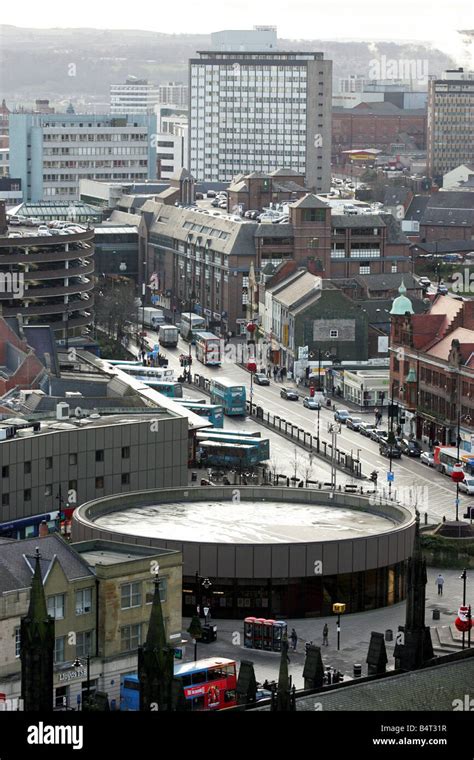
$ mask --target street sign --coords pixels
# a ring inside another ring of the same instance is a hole
[[[208,607],[204,607],[203,609],[205,617],[207,617],[209,613],[210,608]]]
[[[183,649],[181,648],[174,648],[174,658],[180,660],[182,660],[183,656]]]
[[[303,346],[298,348],[298,360],[307,360],[308,358],[308,346]]]
[[[394,473],[392,472],[387,472],[387,481],[389,482],[393,482],[394,480]]]

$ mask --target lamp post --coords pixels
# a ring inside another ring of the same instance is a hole
[[[196,610],[199,617],[206,617],[201,613],[203,612],[202,603],[202,589],[204,588],[206,593],[212,585],[212,583],[208,577],[201,577],[197,570],[195,574],[196,590]]]
[[[86,656],[86,706],[87,704],[86,710],[90,709],[90,656],[88,653]],[[72,666],[77,669],[83,667],[83,662],[77,657]],[[84,712],[84,699],[82,705],[82,709]]]
[[[336,458],[337,436],[341,429],[341,425],[335,422],[328,424],[328,432],[330,432],[332,436],[331,457],[331,488],[334,492],[336,489],[336,476],[337,472],[336,463]]]
[[[463,582],[463,606],[466,607],[466,598],[467,576],[467,570],[468,569],[464,568],[460,578]],[[472,647],[471,646],[471,607],[469,604],[468,611],[468,625],[469,623],[468,632],[468,648]],[[463,629],[462,636],[462,649],[466,648],[465,647],[465,632]]]
[[[346,607],[346,603],[334,603],[332,609],[333,609],[333,613],[337,614],[337,650],[340,651],[340,644],[341,622],[341,616],[345,611]]]

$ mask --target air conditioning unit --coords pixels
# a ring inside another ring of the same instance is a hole
[[[70,409],[69,404],[63,402],[59,402],[56,407],[56,419],[60,421],[64,420],[69,419],[70,413]]]

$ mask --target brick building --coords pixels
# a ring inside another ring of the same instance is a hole
[[[46,376],[45,368],[25,338],[15,332],[4,319],[0,317],[0,397],[13,388],[24,389],[39,389]]]
[[[333,157],[337,157],[342,151],[350,149],[361,149],[369,147],[382,150],[388,153],[400,152],[408,148],[419,150],[426,150],[426,111],[422,109],[403,110],[391,103],[362,103],[354,108],[350,109],[334,107],[332,113],[332,146]]]
[[[289,206],[289,223],[258,223],[221,215],[212,215],[205,211],[168,206],[151,199],[141,206],[139,254],[146,263],[142,276],[148,285],[147,293],[151,294],[151,276],[155,274],[154,282],[159,281],[158,295],[165,295],[169,300],[171,314],[189,310],[190,302],[207,318],[209,328],[222,334],[244,332],[251,287],[249,276],[252,263],[257,281],[267,265],[277,266],[287,261],[295,261],[297,265],[311,268],[314,273],[326,278],[410,271],[409,241],[401,232],[399,225],[390,214],[355,216],[331,215],[330,207],[314,195],[306,194]],[[126,214],[121,214],[121,222],[126,223]]]
[[[279,169],[267,174],[255,172],[245,175],[240,175],[234,179],[228,189],[228,206],[230,210],[236,206],[240,205],[243,211],[250,210],[260,210],[269,205],[286,201],[293,201],[307,194],[308,190],[305,186],[304,176],[291,169]]]
[[[446,296],[437,296],[428,312],[423,314],[414,314],[409,300],[403,291],[392,307],[390,374],[393,396],[405,411],[405,434],[411,434],[427,443],[437,440],[441,443],[456,445],[458,421],[460,425],[461,448],[468,452],[474,451],[474,329],[474,301],[468,300],[462,301]]]

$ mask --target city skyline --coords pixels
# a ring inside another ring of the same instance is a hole
[[[213,20],[202,14],[200,6],[186,0],[174,7],[168,7],[165,18],[146,11],[140,17],[140,23],[131,25],[129,8],[114,6],[112,15],[108,4],[97,5],[90,0],[84,0],[80,20],[75,11],[57,0],[51,0],[46,7],[31,7],[28,12],[29,25],[25,25],[24,13],[16,6],[5,7],[2,17],[3,24],[27,28],[69,28],[155,31],[170,34],[206,34],[223,29],[249,28],[253,25],[273,25],[278,27],[280,38],[301,39],[381,40],[430,42],[443,48],[455,42],[457,30],[474,27],[474,11],[469,0],[454,0],[450,5],[449,20],[442,14],[432,14],[432,4],[425,0],[415,5],[406,0],[382,8],[377,0],[366,0],[358,5],[356,19],[353,14],[354,7],[350,0],[343,0],[335,6],[317,7],[309,0],[297,0],[292,5],[292,14],[288,16],[286,3],[282,0],[262,0],[257,8],[247,0],[228,0],[224,5],[213,7]],[[412,23],[400,26],[400,19],[408,13]],[[84,18],[93,20],[91,24],[84,24]],[[244,21],[248,16],[252,23]]]

